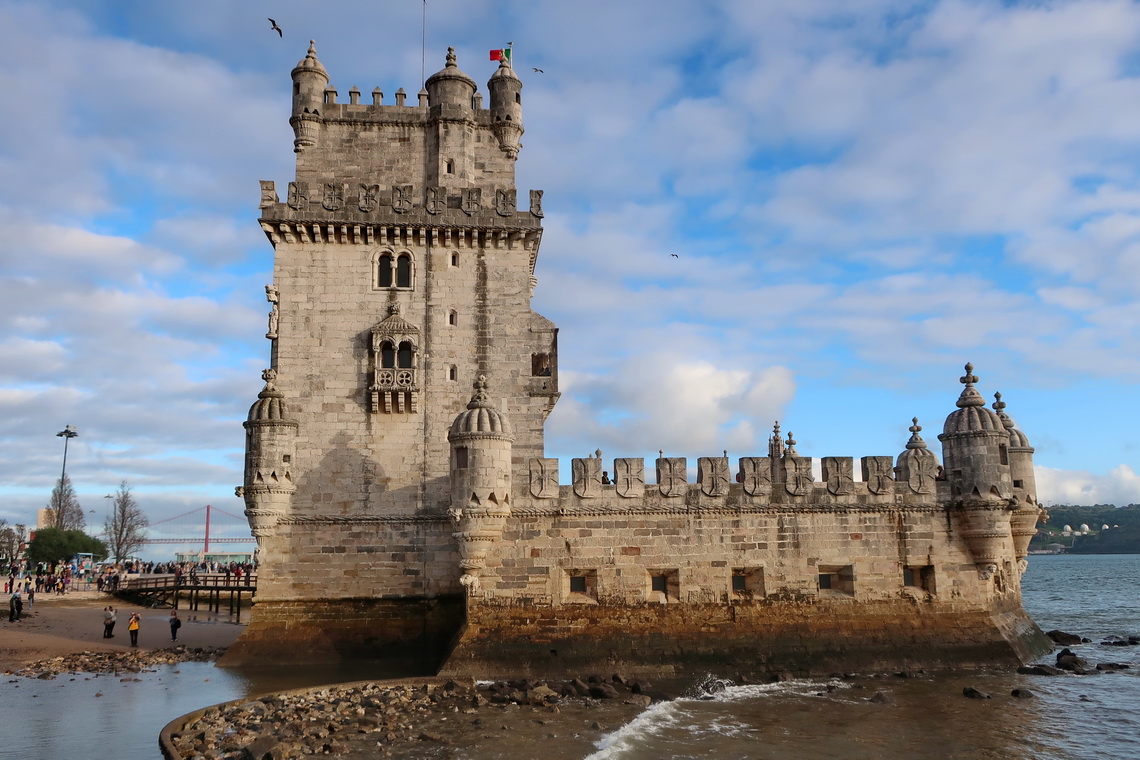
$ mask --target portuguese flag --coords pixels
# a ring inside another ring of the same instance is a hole
[[[489,54],[491,61],[510,61],[511,57],[511,48],[506,48],[495,50],[491,50]]]

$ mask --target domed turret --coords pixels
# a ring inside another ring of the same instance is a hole
[[[290,418],[283,394],[275,386],[276,372],[270,368],[261,373],[266,384],[251,408],[244,426],[246,430],[246,455],[244,484],[241,491],[246,503],[245,514],[249,521],[252,532],[259,545],[263,537],[272,535],[277,521],[290,510],[292,497],[296,489],[292,473],[292,462],[298,423]]]
[[[962,533],[983,579],[992,577],[1002,562],[1013,558],[1010,513],[1014,505],[1008,457],[1009,435],[998,415],[985,406],[985,402],[973,385],[979,381],[973,374],[973,364],[965,364],[966,375],[959,379],[965,386],[956,404],[958,408],[947,417],[943,433],[938,437],[942,441],[946,478],[950,487],[950,505],[957,513],[962,523]]]
[[[896,461],[897,479],[907,484],[914,494],[934,494],[938,465],[936,456],[928,449],[924,440],[919,434],[922,429],[915,416],[909,429],[912,434],[903,453],[899,455]]]
[[[485,377],[481,375],[474,385],[475,392],[465,411],[456,416],[448,435],[451,448],[451,474],[452,496],[449,514],[460,529],[452,535],[458,540],[461,557],[462,585],[473,591],[479,587],[479,574],[485,566],[487,555],[493,543],[501,538],[506,519],[510,515],[512,446],[513,434],[508,419],[491,404],[487,396]]]
[[[521,95],[522,83],[513,70],[507,59],[502,59],[499,67],[487,83],[490,96],[490,109],[493,122],[492,127],[501,149],[512,158],[517,158],[520,147],[520,138],[523,133]]]
[[[1006,405],[1000,392],[995,394],[995,401],[993,407],[1007,432],[1009,439],[1008,458],[1012,483],[1013,496],[1017,503],[1016,508],[1011,518],[1011,525],[1016,557],[1023,560],[1028,554],[1029,544],[1036,532],[1036,527],[1042,511],[1037,501],[1033,463],[1034,448],[1030,445],[1025,435],[1005,411]]]
[[[317,58],[314,41],[311,40],[307,54],[291,72],[293,87],[292,115],[290,123],[295,133],[294,150],[299,153],[305,148],[315,144],[320,120],[320,113],[324,104],[324,92],[329,82],[328,73]]]
[[[448,47],[445,68],[430,76],[425,84],[429,107],[445,111],[471,113],[473,97],[476,89],[476,82],[457,67],[457,59],[453,47]]]

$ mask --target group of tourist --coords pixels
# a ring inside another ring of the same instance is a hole
[[[103,611],[103,619],[104,629],[103,638],[114,638],[113,632],[117,621],[117,611],[111,606],[106,606]],[[137,647],[139,634],[141,627],[141,617],[139,613],[131,613],[127,627],[131,647]],[[172,610],[168,621],[170,630],[171,641],[176,642],[178,638],[178,632],[181,627],[182,623],[176,610]]]

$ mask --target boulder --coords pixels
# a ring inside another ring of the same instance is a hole
[[[1022,699],[1031,699],[1036,697],[1030,690],[1022,688],[1016,688],[1011,691],[1011,696]]]
[[[267,736],[259,736],[243,748],[240,756],[242,760],[279,760],[283,757],[281,745],[275,737],[266,735]]]
[[[882,691],[878,691],[867,700],[876,704],[893,704],[893,700],[889,695]]]
[[[1080,636],[1055,629],[1050,631],[1046,632],[1047,636],[1056,643],[1062,646],[1080,645],[1083,642]]]
[[[1061,675],[1064,671],[1056,667],[1040,664],[1022,666],[1017,669],[1018,674],[1037,675],[1043,675],[1050,676]]]
[[[973,687],[968,686],[963,688],[963,695],[968,698],[975,699],[990,699],[992,698],[990,694],[980,691]]]

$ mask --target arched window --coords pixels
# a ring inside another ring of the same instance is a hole
[[[451,255],[451,266],[456,267],[459,265],[459,258],[458,253],[453,252]]]
[[[521,105],[521,96],[520,92],[515,94],[516,103]]]
[[[455,310],[451,310],[448,316],[449,324],[453,326],[457,325],[457,313]]]
[[[451,365],[449,371],[449,380],[453,381],[457,380],[457,365]]]
[[[411,255],[403,254],[398,257],[396,268],[396,287],[407,288],[411,288]]]
[[[397,366],[400,368],[411,368],[413,365],[413,349],[412,345],[408,340],[400,343],[397,353]]]
[[[446,173],[450,175],[450,174],[454,174],[454,161],[449,158],[446,162]]]
[[[381,368],[396,368],[396,350],[391,342],[385,341],[381,347]]]
[[[378,259],[377,278],[377,287],[392,287],[393,283],[393,275],[392,256],[389,254],[384,254]]]

